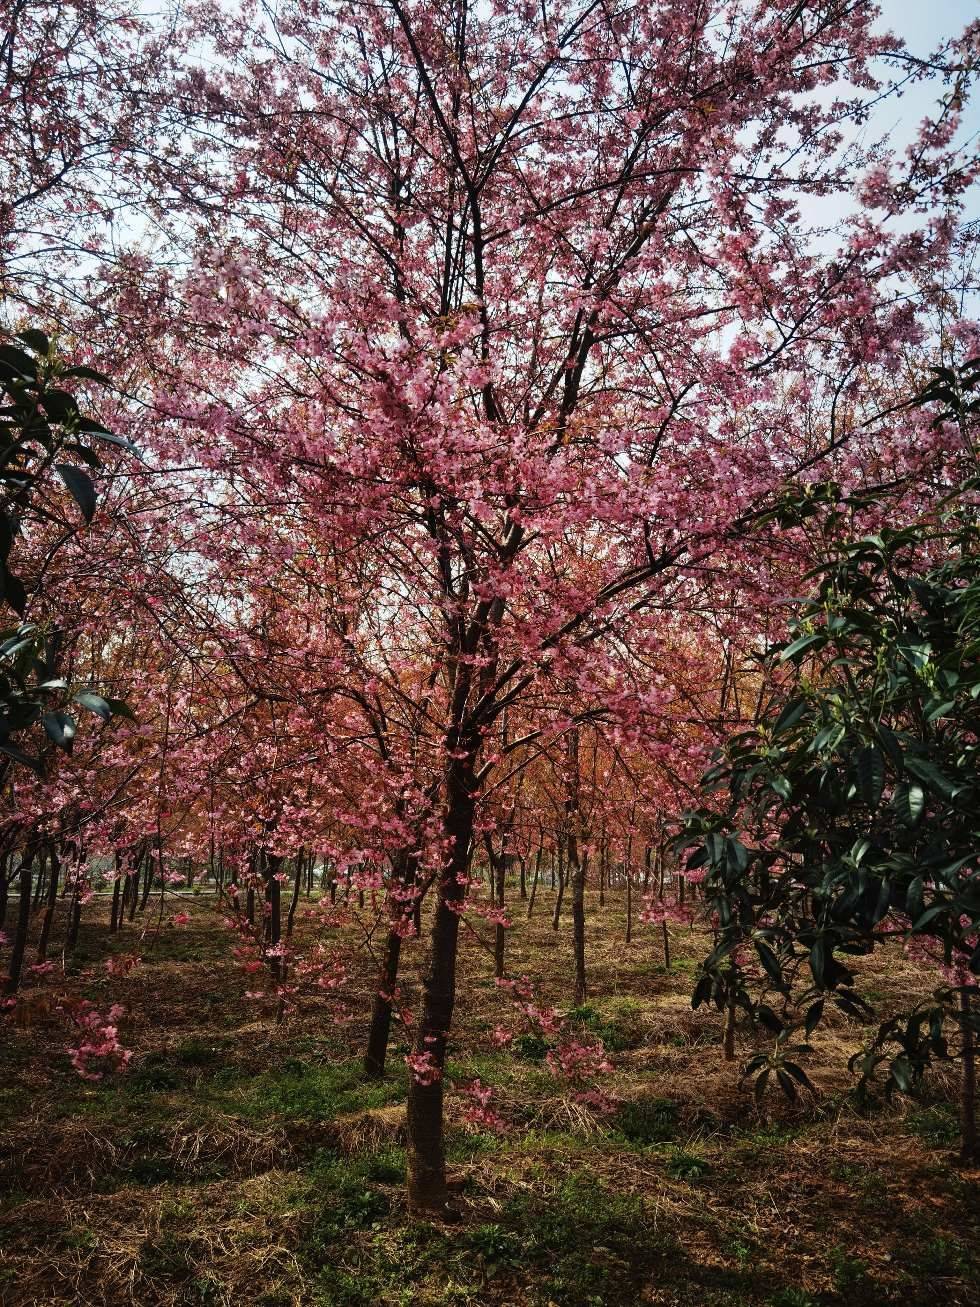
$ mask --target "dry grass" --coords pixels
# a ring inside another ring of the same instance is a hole
[[[501,1054],[490,1033],[508,1015],[486,949],[470,934],[464,941],[453,1074],[491,1084],[508,1129],[500,1138],[464,1132],[458,1094],[449,1090],[450,1150],[459,1185],[460,1224],[446,1228],[409,1223],[403,1204],[404,1076],[396,1027],[391,1076],[379,1087],[357,1077],[363,1022],[337,1023],[322,1003],[278,1026],[242,997],[247,986],[227,954],[227,939],[203,903],[193,903],[191,929],[160,934],[143,964],[112,979],[101,964],[106,941],[97,929],[82,937],[83,962],[35,991],[21,1024],[4,1027],[0,1103],[0,1298],[5,1307],[51,1304],[228,1305],[484,1304],[488,1307],[615,1307],[632,1302],[677,1307],[817,1307],[832,1304],[976,1303],[979,1175],[953,1164],[952,1075],[934,1076],[923,1098],[858,1112],[845,1065],[868,1031],[832,1013],[806,1066],[817,1092],[794,1106],[774,1096],[758,1108],[721,1055],[719,1015],[690,1009],[691,978],[702,941],[676,931],[672,973],[662,969],[659,938],[639,928],[627,947],[620,905],[590,906],[588,944],[590,999],[582,1024],[618,1039],[608,1087],[623,1105],[613,1117],[598,1117],[555,1083],[532,1048]],[[127,1006],[124,1039],[137,1052],[129,1075],[95,1087],[82,1083],[65,1064],[63,1028],[45,996],[54,991]],[[519,917],[508,941],[508,971],[533,979],[543,1001],[570,1007],[571,973],[568,925],[552,932],[549,893],[542,889],[532,922]],[[900,956],[863,961],[861,984],[884,1013],[927,993],[930,980]],[[129,926],[111,947],[120,954],[141,950]],[[757,1045],[754,1031],[738,1029],[739,1062]],[[411,947],[403,974],[411,997],[419,946]],[[370,966],[360,963],[354,992],[369,993]]]

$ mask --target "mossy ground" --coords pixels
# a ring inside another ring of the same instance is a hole
[[[458,1186],[459,1221],[437,1225],[411,1220],[404,1205],[404,1032],[396,1028],[390,1075],[380,1084],[362,1079],[359,1061],[371,975],[355,978],[351,1021],[337,1023],[329,1005],[311,1006],[279,1025],[248,1001],[219,920],[203,897],[191,903],[191,926],[139,941],[135,924],[108,943],[101,929],[90,928],[66,974],[44,986],[126,1006],[124,1039],[136,1052],[130,1072],[93,1086],[77,1078],[63,1053],[64,1030],[42,1015],[4,1028],[0,1109],[0,1302],[11,1307],[39,1304],[262,1304],[266,1307],[473,1304],[501,1307],[622,1307],[636,1302],[674,1307],[858,1307],[974,1304],[980,1297],[980,1176],[955,1165],[955,1084],[939,1076],[919,1099],[858,1111],[844,1064],[866,1032],[838,1016],[818,1039],[807,1067],[818,1093],[795,1107],[773,1097],[759,1111],[720,1052],[720,1019],[689,1008],[690,981],[703,941],[685,931],[675,931],[673,970],[664,971],[658,937],[640,927],[627,947],[619,902],[589,903],[589,1000],[570,1014],[576,1025],[603,1038],[615,1067],[607,1086],[621,1103],[611,1117],[595,1118],[558,1087],[544,1063],[542,1041],[530,1036],[501,1052],[490,1039],[493,1026],[508,1017],[485,946],[466,935],[451,1078],[492,1084],[507,1130],[499,1136],[466,1131],[457,1094],[449,1093],[449,1150]],[[508,971],[534,979],[544,1000],[570,1010],[569,930],[551,931],[547,890],[530,924],[519,910],[508,940]],[[927,991],[931,980],[895,956],[866,965],[865,983],[883,1012]],[[109,949],[145,958],[129,975],[112,978],[101,965]],[[416,960],[411,946],[403,972],[410,991]],[[752,1046],[743,1030],[738,1055]]]

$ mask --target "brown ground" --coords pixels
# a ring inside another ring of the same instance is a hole
[[[704,940],[676,929],[672,972],[664,973],[658,934],[640,926],[627,948],[618,893],[605,909],[589,904],[589,1003],[577,1022],[607,1039],[615,1069],[606,1086],[622,1104],[611,1117],[596,1118],[549,1075],[532,1040],[501,1053],[489,1034],[510,1013],[492,979],[492,956],[470,935],[465,941],[453,1076],[492,1085],[508,1129],[500,1136],[466,1131],[451,1093],[449,1149],[460,1184],[458,1223],[414,1223],[403,1209],[405,1034],[396,1028],[390,1075],[381,1086],[363,1083],[358,1068],[370,971],[352,981],[352,1019],[339,1024],[330,1002],[308,1003],[282,1025],[242,993],[251,986],[229,957],[229,941],[205,896],[193,901],[189,928],[164,928],[150,947],[133,924],[110,944],[102,928],[84,931],[76,961],[25,993],[20,1019],[0,1028],[0,1301],[4,1304],[249,1304],[353,1307],[365,1303],[602,1307],[639,1303],[679,1307],[815,1307],[819,1304],[977,1304],[980,1173],[956,1165],[955,1073],[934,1075],[918,1098],[858,1111],[845,1063],[869,1032],[836,1014],[803,1058],[817,1094],[794,1106],[772,1093],[758,1110],[737,1069],[754,1045],[742,1030],[735,1066],[721,1057],[719,1015],[689,1008],[692,977]],[[64,1026],[44,997],[65,993],[125,1005],[124,1042],[136,1051],[130,1073],[88,1086],[66,1064]],[[567,1010],[571,986],[569,924],[550,930],[551,893],[544,889],[530,925],[520,911],[508,941],[508,971],[535,979],[543,999]],[[863,964],[862,989],[883,1014],[927,994],[931,979],[897,955]],[[144,961],[125,977],[109,977],[101,964],[114,954],[144,953]],[[412,980],[416,960],[410,948],[404,977]]]

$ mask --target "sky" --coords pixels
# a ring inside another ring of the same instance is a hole
[[[880,27],[893,31],[904,39],[913,54],[925,56],[945,39],[960,34],[970,21],[980,19],[980,0],[878,0],[881,10]],[[935,98],[934,92],[927,86],[919,85],[908,92],[898,104],[892,103],[890,113],[912,132],[922,116],[930,111]],[[975,93],[967,114],[967,131],[980,132],[980,103]]]

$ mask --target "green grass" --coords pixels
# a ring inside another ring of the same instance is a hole
[[[959,1139],[959,1123],[954,1110],[949,1105],[935,1105],[909,1112],[906,1118],[906,1125],[910,1132],[923,1142],[927,1147],[935,1149],[951,1149],[957,1146]]]
[[[626,1101],[617,1110],[609,1123],[615,1135],[632,1145],[644,1146],[672,1142],[678,1134],[677,1105],[672,1100],[656,1097],[645,1097]]]
[[[405,1074],[389,1074],[382,1081],[365,1080],[360,1062],[351,1060],[342,1063],[314,1062],[294,1058],[285,1062],[281,1069],[267,1071],[249,1080],[241,1086],[239,1093],[242,1109],[251,1116],[265,1118],[278,1117],[291,1121],[328,1121],[340,1116],[387,1106],[404,1101],[406,1091]]]
[[[542,1302],[553,1301],[560,1307],[600,1307],[634,1301],[640,1286],[655,1267],[662,1267],[674,1246],[671,1237],[657,1233],[642,1198],[608,1190],[585,1174],[565,1178],[550,1195],[516,1196],[503,1208],[500,1225],[523,1236],[526,1260],[544,1272]]]

